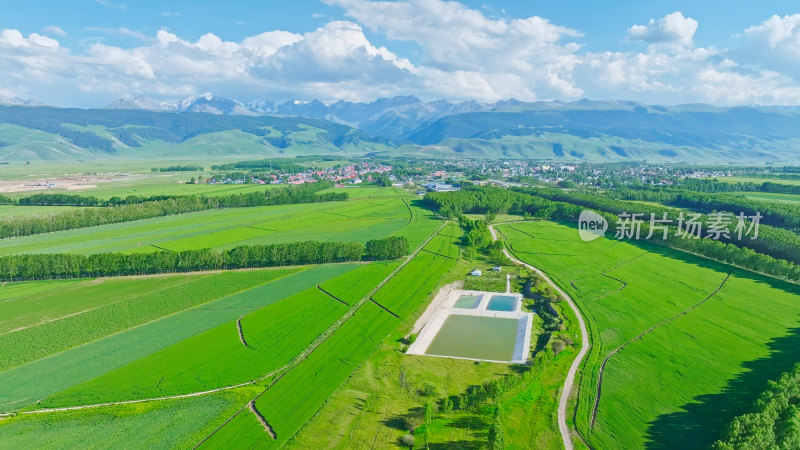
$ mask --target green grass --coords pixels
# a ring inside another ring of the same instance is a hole
[[[437,251],[433,253],[422,251],[378,292],[374,296],[375,301],[401,317],[406,317],[416,310],[424,299],[435,290],[442,277],[455,263],[455,259],[442,256],[437,252],[451,253],[450,247],[442,249],[442,242],[449,242],[449,246],[457,249],[457,237],[461,233],[456,223],[450,223],[430,242],[426,245],[425,249],[432,249]]]
[[[54,394],[113,370],[237,318],[241,315],[281,300],[355,268],[357,264],[332,264],[306,268],[260,286],[218,299],[106,337],[49,356],[0,373],[0,385],[5,386],[0,392],[0,411],[9,411],[26,407],[40,399]]]
[[[91,310],[138,297],[144,294],[180,285],[193,281],[193,277],[182,276],[154,277],[135,280],[116,278],[89,280],[73,280],[72,284],[60,281],[42,282],[33,282],[31,287],[43,288],[38,292],[26,292],[27,295],[16,296],[0,302],[0,337],[14,331],[64,319],[68,317],[91,312]],[[28,283],[18,283],[20,288]],[[57,294],[58,301],[53,300]]]
[[[162,317],[195,306],[262,284],[289,273],[295,269],[225,272],[221,273],[185,276],[176,283],[175,277],[158,277],[145,280],[149,283],[142,283],[140,279],[119,279],[111,283],[74,290],[72,294],[81,309],[85,303],[80,298],[92,299],[94,307],[77,314],[67,315],[53,321],[41,323],[21,330],[0,335],[0,371],[5,370]]]
[[[400,198],[380,198],[338,202],[215,210],[58,232],[12,239],[0,240],[0,255],[27,253],[93,253],[115,251],[156,251],[160,248],[176,251],[203,248],[226,249],[241,245],[263,244],[312,240],[339,241],[366,241],[370,239],[382,238],[394,233],[406,235],[412,242],[427,230],[429,235],[436,225],[435,219],[419,212],[411,220],[408,207]]]
[[[397,324],[399,320],[371,303],[367,303],[338,330],[306,359],[271,386],[254,403],[278,436],[276,441],[270,440],[253,414],[246,409],[207,442],[205,448],[213,448],[219,446],[233,447],[252,446],[263,448],[277,447],[288,440],[317,410],[327,398],[371,352],[375,347]]]
[[[86,279],[72,279],[68,280],[49,280],[41,281],[0,283],[0,302],[4,302],[47,291],[53,291],[87,281]]]
[[[6,205],[0,205],[0,219],[5,219],[13,217],[44,216],[56,214],[75,209],[74,207],[66,206],[28,206]]]
[[[762,184],[765,182],[769,182],[778,184],[795,185],[800,185],[800,180],[792,180],[773,178],[765,178],[743,177],[718,177],[717,180],[721,182],[736,183],[747,183]]]
[[[249,391],[242,390],[234,392],[222,392],[200,397],[171,400],[166,402],[113,406],[87,410],[17,416],[0,422],[0,448],[116,448],[120,447],[161,449],[190,448],[204,436],[220,425],[222,420],[232,414],[240,407],[241,399],[247,396]]]
[[[456,260],[421,252],[375,295],[376,301],[395,306],[400,319],[370,302],[366,303],[311,354],[279,379],[257,398],[255,405],[276,433],[277,440],[270,440],[253,414],[246,410],[235,417],[206,442],[206,447],[231,446],[255,446],[268,448],[280,446],[290,438],[316,413],[326,400],[371,353],[383,341],[427,299],[446,273],[454,266]]]
[[[742,193],[747,199],[754,200],[758,200],[779,203],[796,204],[800,204],[800,195],[791,194],[773,193],[752,192]]]
[[[191,393],[248,382],[265,375],[285,365],[305,348],[346,310],[346,306],[332,299],[314,287],[244,316],[241,321],[242,331],[248,346],[244,346],[239,338],[236,321],[231,321],[169,347],[100,377],[44,400],[41,404],[46,407],[99,403]]]
[[[417,411],[428,401],[438,402],[447,395],[463,394],[469,386],[513,376],[521,368],[511,365],[482,363],[453,359],[401,354],[402,343],[393,338],[405,335],[410,327],[409,322],[395,330],[390,338],[383,341],[379,347],[327,401],[319,412],[288,444],[288,448],[395,448],[402,436],[409,433],[402,420]],[[532,365],[524,381],[508,389],[500,403],[508,448],[562,448],[556,421],[558,398],[565,374],[580,344],[576,320],[567,308],[555,305],[561,312],[566,330],[560,334],[569,335],[576,341],[547,365]],[[492,418],[493,404],[489,402],[476,409],[436,414],[431,424],[425,426],[429,448],[485,448],[487,427]],[[474,260],[462,256],[439,284],[456,279],[463,279],[467,270],[477,264],[484,264],[481,258]],[[534,349],[541,333],[541,321],[535,316],[531,344]],[[427,397],[422,394],[422,388],[427,382],[437,387],[436,396]],[[423,449],[426,440],[419,431],[417,445]]]
[[[381,261],[371,263],[353,272],[347,276],[338,277],[325,282],[320,285],[323,289],[349,305],[353,305],[364,296],[364,294],[373,288],[381,281],[396,267],[400,264],[398,261]]]
[[[536,237],[519,232],[507,225],[498,226],[516,256],[544,270],[577,301],[591,329],[593,346],[584,366],[578,402],[577,427],[588,443],[597,448],[676,447],[705,448],[718,438],[729,420],[747,409],[768,380],[788,368],[799,356],[796,351],[800,324],[800,291],[797,287],[675,251],[601,239],[587,243],[579,239],[575,228],[550,222],[531,222],[512,226]],[[597,389],[599,365],[610,352],[625,343],[624,349],[609,359],[603,376],[602,391],[595,425],[591,428],[590,419]],[[701,304],[725,279],[728,273],[732,274],[720,291]],[[656,330],[638,339],[633,339],[652,327]]]

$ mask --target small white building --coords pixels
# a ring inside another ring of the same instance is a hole
[[[471,276],[475,276],[480,277],[482,274],[481,270],[477,269],[472,270],[470,273]]]
[[[500,272],[501,270],[501,266],[494,266],[492,270],[496,272]]]

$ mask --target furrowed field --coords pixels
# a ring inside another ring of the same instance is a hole
[[[228,249],[236,246],[316,240],[321,241],[365,241],[395,234],[407,236],[412,246],[417,245],[427,237],[424,230],[430,230],[430,213],[412,204],[413,196],[398,194],[390,188],[384,197],[354,199],[344,202],[332,202],[214,210],[29,236],[0,241],[0,255],[27,253],[84,253],[203,249]],[[344,189],[351,193],[358,189]]]
[[[603,238],[588,243],[580,240],[574,227],[552,222],[525,222],[497,226],[508,246],[518,258],[544,270],[576,300],[590,327],[593,347],[583,366],[576,419],[577,429],[590,446],[598,448],[638,448],[643,447],[706,448],[719,437],[733,416],[747,412],[768,381],[791,367],[800,357],[800,287],[672,250],[655,247],[645,247]],[[604,359],[606,363],[600,381],[599,375]],[[592,421],[596,401],[596,418]]]
[[[366,302],[313,352],[293,368],[281,376],[254,400],[255,409],[264,417],[276,439],[269,438],[267,430],[250,410],[242,410],[228,423],[204,441],[204,448],[215,448],[221,446],[253,446],[261,448],[277,448],[294,435],[314,414],[359,365],[416,309],[420,307],[436,288],[441,278],[456,263],[453,259],[422,251],[371,297],[374,301]],[[449,224],[424,247],[441,249],[440,239],[447,239],[451,246],[455,246],[453,235],[459,232],[456,224]],[[333,295],[342,298],[335,283],[330,288]]]
[[[0,413],[16,413],[13,417],[0,417],[0,443],[14,443],[27,433],[35,433],[39,442],[59,446],[87,445],[101,447],[119,443],[160,447],[193,447],[210,435],[207,445],[227,435],[271,445],[288,440],[319,408],[326,399],[398,325],[408,312],[423,303],[455,259],[442,256],[451,251],[436,238],[394,277],[401,283],[380,289],[381,300],[366,298],[402,261],[342,264],[136,277],[40,281],[5,284],[0,294]],[[141,251],[152,243],[137,245],[145,234],[175,248],[228,248],[236,244],[310,240],[361,241],[395,235],[407,237],[413,250],[431,236],[443,223],[415,204],[414,197],[393,189],[351,189],[362,194],[346,202],[208,211],[224,214],[212,218],[199,213],[76,230],[2,241],[8,253],[120,250]],[[247,405],[258,396],[255,404],[278,433],[278,440],[271,440]],[[244,230],[256,223],[271,228],[255,238]],[[88,409],[44,412],[46,408],[84,406]],[[459,228],[452,224],[443,231],[450,240]],[[198,397],[160,399],[214,390]],[[145,402],[99,406],[105,402]],[[397,309],[386,311],[380,300]],[[231,416],[235,419],[214,433]]]
[[[753,192],[742,193],[747,199],[754,200],[760,200],[773,202],[777,203],[800,204],[800,195],[791,194],[775,193]]]

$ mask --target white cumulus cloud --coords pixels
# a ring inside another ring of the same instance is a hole
[[[693,43],[693,37],[698,27],[698,22],[692,18],[684,17],[680,11],[677,11],[658,19],[651,19],[647,25],[635,25],[628,29],[629,38],[633,40],[639,40],[651,43],[676,43],[690,47]]]
[[[617,51],[588,51],[581,47],[582,33],[540,17],[490,17],[481,9],[474,9],[456,1],[430,0],[323,0],[330,5],[341,7],[348,20],[331,21],[302,33],[274,29],[233,41],[211,32],[190,39],[165,29],[147,33],[125,28],[90,28],[105,35],[133,37],[113,46],[101,38],[80,42],[70,49],[57,40],[67,34],[54,25],[43,29],[41,34],[0,28],[0,93],[29,96],[55,104],[89,106],[105,105],[115,98],[142,94],[168,100],[209,91],[245,101],[256,98],[372,101],[375,97],[412,94],[427,99],[441,98],[492,101],[510,98],[533,100],[593,98],[635,100],[648,103],[800,104],[800,14],[771,17],[743,30],[734,47],[720,49],[693,43],[698,21],[676,12],[618,32],[627,36]],[[397,41],[414,43],[417,59],[410,60],[392,51]],[[375,44],[374,34],[381,35],[382,45]],[[648,42],[647,46],[632,45],[631,41]]]

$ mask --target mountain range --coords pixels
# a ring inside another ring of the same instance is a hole
[[[517,158],[580,161],[627,161],[729,163],[778,163],[791,164],[800,162],[800,108],[751,106],[721,107],[699,104],[671,106],[645,105],[627,101],[525,102],[513,99],[490,103],[473,102],[424,101],[412,96],[387,97],[369,103],[305,101],[241,101],[204,94],[173,103],[162,102],[143,97],[120,99],[103,109],[73,109],[38,106],[34,101],[0,97],[0,140],[0,160],[128,158],[187,160],[327,154],[362,156],[406,156],[452,158]]]
[[[118,99],[106,108],[111,109],[143,110],[165,112],[188,112],[209,113],[223,115],[267,115],[289,117],[302,117],[323,119],[361,129],[372,135],[393,139],[400,137],[423,124],[448,115],[475,112],[494,111],[510,103],[522,103],[514,100],[491,103],[481,103],[474,101],[455,103],[444,100],[438,100],[425,102],[413,96],[398,96],[390,98],[381,98],[369,103],[359,103],[340,101],[328,105],[319,100],[305,101],[290,100],[286,101],[273,101],[261,99],[243,102],[206,93],[205,95],[188,97],[176,103],[161,102],[142,96]]]

